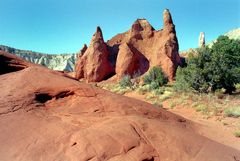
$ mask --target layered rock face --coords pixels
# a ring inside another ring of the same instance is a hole
[[[104,56],[105,56],[104,60],[109,61],[111,65],[111,67],[115,69],[115,73],[118,79],[127,74],[133,77],[135,74],[141,75],[147,72],[151,68],[155,66],[160,66],[168,77],[171,82],[174,78],[177,67],[181,64],[181,60],[178,51],[178,41],[176,35],[175,27],[169,10],[165,10],[163,14],[163,18],[164,24],[163,29],[159,30],[155,30],[147,20],[143,19],[137,19],[132,26],[131,29],[124,33],[116,35],[105,44],[104,42],[98,44],[105,50],[102,50]],[[91,75],[84,76],[87,80],[94,81],[101,81],[104,77],[97,79],[90,79]],[[105,76],[109,74],[109,70],[101,69],[101,73],[105,73]],[[95,50],[93,45],[88,48],[93,51]],[[87,63],[89,69],[94,67],[89,63]],[[81,70],[77,70],[76,73],[81,73]],[[92,39],[91,45],[94,41]],[[94,52],[91,52],[93,56]],[[106,63],[108,67],[109,63]],[[78,79],[81,77],[75,77]],[[78,76],[78,74],[75,75]]]
[[[167,111],[162,108],[157,108],[151,104],[112,93],[87,84],[81,83],[73,79],[70,79],[58,72],[50,70],[42,66],[29,63],[7,53],[0,52],[0,67],[11,70],[6,70],[0,74],[0,87],[1,91],[0,98],[0,160],[5,161],[114,161],[224,161],[233,161],[240,160],[240,151],[211,140],[204,136],[199,131],[199,125]]]
[[[70,72],[75,70],[74,69],[75,63],[77,59],[77,55],[72,53],[73,54],[48,54],[31,51],[26,50],[22,50],[6,46],[0,45],[0,51],[4,51],[18,56],[30,62],[42,65],[54,70],[62,71],[66,71]]]

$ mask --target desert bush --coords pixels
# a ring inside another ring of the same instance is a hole
[[[154,67],[146,74],[148,75],[145,75],[143,79],[144,79],[144,84],[146,85],[150,85],[150,89],[152,90],[157,89],[164,85],[168,83],[168,79],[160,67]]]
[[[240,138],[240,130],[238,130],[234,132],[234,136]]]
[[[237,85],[236,83],[236,87],[235,85],[236,89],[240,90],[240,83],[238,83]]]
[[[132,87],[133,85],[133,83],[131,81],[131,77],[128,75],[124,75],[126,76],[123,76],[119,83],[120,87],[124,88],[128,87]]]
[[[165,88],[161,87],[162,88],[158,88],[154,90],[153,91],[155,95],[160,95],[164,94],[165,90]]]
[[[217,42],[213,44],[212,48],[202,48],[198,49],[198,56],[190,56],[187,61],[187,67],[178,69],[176,75],[176,81],[174,85],[174,89],[180,91],[187,91],[191,90],[196,91],[201,93],[216,92],[214,91],[224,88],[226,93],[232,93],[236,89],[235,85],[240,82],[240,40],[231,40],[225,36],[220,36],[217,40]]]
[[[240,106],[234,106],[236,107],[226,108],[224,111],[224,115],[228,117],[236,117],[234,118],[240,117]]]

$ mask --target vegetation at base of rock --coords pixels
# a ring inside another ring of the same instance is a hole
[[[220,89],[225,89],[225,93],[232,93],[236,88],[236,84],[240,82],[240,40],[232,40],[225,36],[221,36],[216,40],[218,41],[213,44],[212,48],[202,48],[198,49],[198,56],[189,55],[187,62],[187,67],[178,69],[176,75],[176,81],[174,85],[175,90],[180,91],[195,91],[201,93],[205,93],[214,92]]]
[[[163,72],[161,68],[162,67],[154,67],[147,73],[148,74],[144,76],[143,80],[145,85],[149,85],[151,90],[157,89],[168,83],[168,79],[164,73]]]
[[[119,83],[120,86],[124,88],[128,87],[132,87],[133,85],[132,80],[131,82],[131,77],[128,75],[126,75],[122,77]]]

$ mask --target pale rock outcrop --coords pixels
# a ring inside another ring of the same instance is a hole
[[[201,47],[205,47],[205,33],[204,32],[200,32],[199,39],[199,45],[200,49]]]

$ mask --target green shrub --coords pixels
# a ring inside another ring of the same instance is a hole
[[[236,89],[240,90],[240,83],[238,83],[237,85],[236,83],[236,87],[235,85]]]
[[[234,118],[240,117],[240,106],[236,106],[234,107],[225,109],[224,111],[224,115],[228,117],[236,117]]]
[[[219,89],[225,89],[225,93],[232,93],[235,89],[235,85],[240,82],[240,40],[231,40],[225,36],[220,36],[217,40],[217,42],[213,44],[212,48],[202,48],[198,49],[198,56],[190,56],[187,61],[187,67],[178,69],[176,75],[176,81],[174,85],[174,90],[186,91],[193,90],[202,93],[214,92]]]
[[[195,108],[197,112],[200,112],[205,115],[208,115],[209,113],[210,112],[208,107],[202,104],[199,105],[195,107]]]
[[[238,130],[234,132],[234,136],[240,138],[240,130]]]
[[[164,94],[165,90],[165,89],[166,88],[162,87],[154,90],[153,91],[155,95],[160,95]]]
[[[133,83],[131,81],[131,77],[128,75],[124,75],[126,76],[123,76],[119,83],[120,87],[124,88],[128,87],[132,87],[133,85]]]
[[[187,79],[188,72],[188,68],[180,68],[180,66],[177,70],[176,75],[176,80],[174,84],[173,85],[173,89],[176,91],[182,91],[187,92],[192,90],[190,89],[192,89],[190,84]]]
[[[150,69],[149,73],[146,74],[148,75],[145,75],[143,79],[144,79],[144,84],[146,85],[150,85],[150,89],[152,90],[157,89],[162,86],[168,83],[168,79],[160,67],[152,67],[154,68]]]

